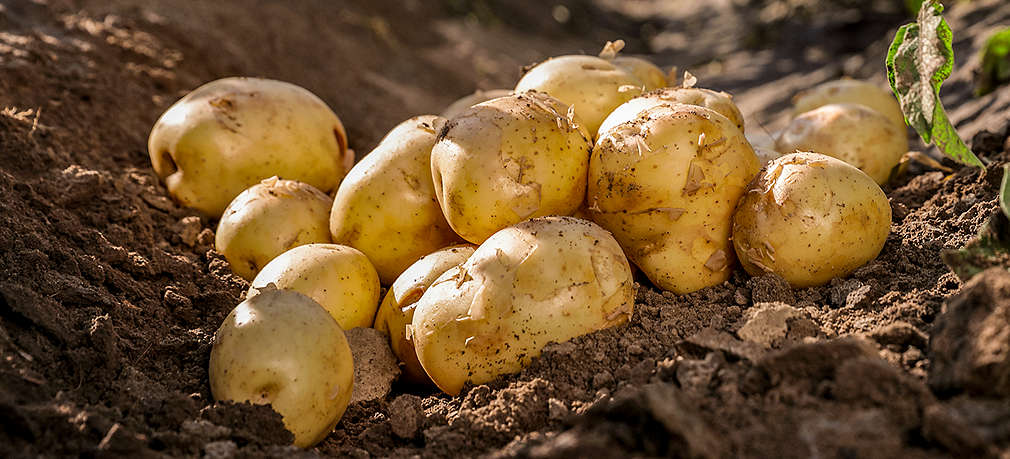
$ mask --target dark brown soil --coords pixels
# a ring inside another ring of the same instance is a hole
[[[0,0],[0,426],[0,456],[291,456],[290,437],[269,407],[214,403],[206,371],[213,332],[247,287],[212,248],[214,223],[172,203],[150,166],[145,143],[153,122],[178,96],[206,81],[230,75],[268,76],[302,85],[326,100],[346,123],[352,147],[364,154],[395,124],[417,114],[434,113],[471,90],[513,86],[522,66],[551,55],[596,51],[606,39],[624,38],[631,53],[651,53],[658,64],[692,70],[704,85],[732,92],[755,131],[782,128],[793,92],[845,74],[883,82],[882,61],[895,27],[906,20],[900,8],[878,6],[888,2],[772,0],[717,2],[597,0],[593,2],[371,0],[367,2],[228,0],[213,2],[159,2],[148,0]],[[352,404],[334,432],[312,451],[334,456],[651,457],[909,457],[1010,455],[1010,377],[1008,367],[1010,274],[995,268],[964,285],[940,260],[941,250],[962,247],[995,212],[1001,164],[1006,161],[1010,91],[1006,87],[978,100],[971,95],[977,50],[993,27],[1010,25],[1010,5],[997,0],[953,4],[948,13],[957,41],[958,67],[943,94],[951,116],[991,166],[984,170],[957,167],[949,174],[914,164],[887,186],[895,220],[880,258],[825,287],[792,291],[774,276],[750,278],[739,269],[728,283],[686,296],[660,292],[641,280],[633,319],[629,325],[552,346],[524,372],[464,390],[457,398],[400,386],[382,400]],[[784,304],[796,309],[771,349],[744,339],[743,325],[759,311]]]

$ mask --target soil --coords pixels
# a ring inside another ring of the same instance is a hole
[[[450,397],[429,389],[395,386],[388,396],[352,404],[332,435],[311,451],[294,450],[279,418],[269,407],[213,402],[206,369],[213,332],[248,287],[212,248],[215,223],[173,203],[151,168],[145,143],[153,122],[172,102],[203,82],[233,74],[269,77],[300,84],[322,97],[345,121],[352,147],[362,156],[395,124],[416,114],[435,113],[469,91],[513,86],[523,66],[552,55],[596,52],[607,39],[624,38],[627,52],[646,54],[659,65],[689,69],[704,86],[733,92],[753,131],[775,131],[788,121],[790,96],[821,81],[847,75],[883,82],[882,61],[893,30],[908,19],[896,2],[743,0],[730,2],[634,1],[375,0],[364,2],[225,0],[214,2],[158,2],[150,0],[38,0],[0,2],[0,455],[6,457],[67,456],[369,456],[612,457],[917,457],[1010,455],[1010,273],[994,267],[964,284],[941,261],[940,252],[964,246],[993,215],[1007,151],[1010,93],[1006,86],[980,99],[972,96],[978,49],[993,29],[1010,24],[1010,4],[996,0],[948,3],[958,65],[943,92],[950,116],[989,168],[966,168],[943,159],[950,173],[914,163],[886,186],[895,219],[879,259],[825,286],[792,291],[775,275],[751,278],[739,269],[727,283],[684,296],[662,292],[640,279],[634,316],[628,325],[551,346],[525,370]]]

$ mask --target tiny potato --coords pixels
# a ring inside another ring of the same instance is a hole
[[[264,266],[252,281],[247,297],[253,296],[261,289],[271,284],[279,289],[294,290],[315,300],[335,319],[342,329],[347,330],[358,327],[371,327],[379,303],[381,286],[375,269],[365,254],[353,248],[336,244],[315,243],[298,246],[279,255]]]
[[[305,183],[271,177],[242,192],[229,204],[218,225],[215,240],[215,249],[226,257],[234,272],[247,280],[252,280],[269,261],[288,250],[304,244],[331,242],[328,224],[328,216],[332,201],[326,194]]]
[[[463,97],[450,104],[440,115],[442,118],[449,119],[453,118],[461,114],[469,108],[474,105],[500,97],[510,95],[514,92],[509,89],[493,89],[489,90],[478,90],[471,94]]]
[[[431,171],[431,151],[435,143],[437,131],[444,125],[445,119],[430,115],[412,118],[399,124],[390,131],[378,146],[353,167],[341,184],[335,196],[330,214],[329,227],[333,242],[350,246],[362,251],[374,265],[382,284],[389,285],[409,266],[420,257],[459,240],[444,217],[436,197]]]
[[[406,334],[407,327],[411,324],[417,302],[429,286],[446,271],[463,263],[473,254],[476,246],[464,244],[444,248],[421,258],[400,275],[388,290],[376,316],[374,328],[383,332],[389,336],[392,349],[400,361],[404,363],[403,376],[405,381],[415,384],[431,384],[431,379],[427,376],[416,355],[412,337]]]
[[[804,113],[795,118],[781,133],[776,142],[776,151],[787,153],[797,151],[814,152],[834,157],[853,165],[867,174],[879,184],[886,183],[892,170],[908,150],[908,139],[904,131],[888,121],[884,115],[863,105],[851,104],[829,104]]]
[[[496,231],[529,218],[550,215],[569,215],[581,205],[584,199],[589,156],[592,146],[589,135],[563,103],[545,94],[532,91],[496,99],[476,105],[448,122],[441,132],[431,154],[431,170],[437,199],[446,218],[454,231],[467,241],[479,244]]]
[[[770,162],[749,188],[738,204],[733,223],[733,241],[735,250],[746,271],[755,276],[770,272],[778,274],[796,288],[821,285],[836,277],[845,276],[878,256],[890,232],[891,210],[887,197],[871,178],[851,165],[829,156],[805,152],[786,155]]]
[[[899,104],[891,91],[880,87],[867,81],[851,79],[840,79],[823,83],[800,93],[793,98],[794,109],[793,113],[794,117],[828,104],[849,103],[863,105],[880,113],[896,125],[904,136],[905,130],[905,119]]]
[[[624,70],[635,77],[644,84],[646,92],[666,87],[668,84],[666,74],[657,66],[648,60],[638,57],[621,55],[610,60],[615,66]]]
[[[542,347],[551,342],[561,342],[598,330],[627,322],[632,314],[634,291],[630,268],[620,246],[608,232],[591,222],[568,217],[546,217],[532,219],[499,231],[482,244],[466,262],[445,272],[424,292],[415,309],[411,329],[417,356],[424,369],[438,387],[448,394],[456,395],[465,383],[482,384],[504,374],[516,372],[540,354]]]
[[[210,386],[215,400],[269,404],[281,415],[284,425],[294,436],[294,445],[305,448],[316,444],[330,433],[342,416],[349,402],[353,387],[353,363],[351,351],[342,329],[319,304],[297,292],[264,288],[258,295],[248,298],[231,311],[215,334],[209,365]]]
[[[347,137],[341,121],[324,102],[304,88],[285,82],[256,78],[225,78],[208,83],[196,89],[178,101],[161,116],[150,133],[148,148],[155,171],[165,183],[169,192],[181,205],[195,208],[213,218],[219,217],[232,199],[245,189],[273,175],[307,183],[325,192],[333,191],[354,161],[353,152],[347,148]]]
[[[727,118],[742,132],[744,128],[744,117],[732,100],[732,96],[728,93],[693,87],[669,87],[653,91],[634,98],[614,109],[602,123],[599,129],[599,136],[618,125],[633,120],[643,111],[652,107],[660,105],[684,104],[700,106],[714,110]]]

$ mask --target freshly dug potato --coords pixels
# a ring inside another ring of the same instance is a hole
[[[436,199],[431,175],[431,151],[435,143],[437,131],[444,125],[445,119],[430,114],[409,119],[395,127],[380,143],[377,147],[352,168],[337,191],[330,214],[329,226],[333,242],[350,246],[362,251],[374,265],[382,284],[389,285],[409,266],[419,258],[440,248],[460,240],[449,226]]]
[[[633,120],[617,126],[603,134],[597,142],[591,157],[587,201],[592,219],[613,233],[630,258],[657,287],[677,293],[687,293],[724,282],[729,278],[734,257],[729,239],[732,212],[748,183],[760,170],[758,158],[740,130],[726,117],[708,108],[692,105],[677,104],[657,106],[646,110]]]
[[[285,427],[294,434],[294,445],[301,447],[309,447],[319,442],[331,432],[345,411],[353,390],[353,359],[344,332],[323,308],[313,300],[298,292],[272,289],[266,289],[242,302],[227,316],[215,335],[209,366],[209,378],[214,400],[268,404],[281,415]]]
[[[659,105],[684,104],[702,106],[713,110],[728,118],[739,130],[744,131],[744,117],[734,103],[730,94],[702,88],[690,87],[669,87],[653,91],[634,98],[614,109],[601,124],[599,131],[600,138],[607,131],[620,124],[633,120],[644,110]]]
[[[440,115],[442,118],[449,119],[453,118],[461,114],[471,106],[497,98],[509,95],[514,92],[509,89],[492,89],[490,90],[478,90],[472,94],[462,97],[448,106]]]
[[[592,146],[589,135],[563,103],[545,94],[532,91],[500,98],[476,105],[447,123],[431,153],[431,167],[436,196],[446,218],[454,231],[466,240],[478,244],[500,229],[529,218],[550,215],[569,215],[579,207],[584,199],[588,161]]]
[[[191,92],[168,109],[156,123],[149,137],[149,152],[155,171],[164,181],[169,192],[181,205],[195,208],[213,218],[219,217],[229,202],[245,189],[272,175],[305,182],[325,192],[335,189],[355,159],[353,153],[347,147],[347,137],[342,123],[324,102],[305,89],[285,82],[255,78],[225,78],[208,83]]]
[[[400,275],[387,292],[376,317],[374,328],[388,334],[394,354],[404,363],[403,374],[404,380],[414,384],[430,384],[431,380],[427,375],[419,362],[415,351],[412,337],[406,334],[406,330],[412,321],[416,304],[427,288],[446,271],[463,263],[473,254],[476,246],[464,244],[444,248],[421,258]]]
[[[666,87],[668,84],[666,74],[657,66],[651,62],[642,58],[630,56],[618,56],[610,60],[613,64],[631,74],[644,84],[646,92]]]
[[[487,382],[500,375],[518,371],[540,353],[548,342],[560,342],[601,329],[625,323],[630,319],[634,302],[633,282],[629,265],[620,247],[609,233],[593,223],[568,217],[546,217],[528,220],[498,232],[481,245],[465,263],[444,273],[424,292],[415,309],[411,329],[417,356],[424,369],[438,387],[450,395],[456,395],[467,381],[476,384]]]
[[[534,90],[547,93],[574,109],[577,116],[581,119],[589,133],[595,136],[602,122],[610,112],[623,103],[641,94],[645,83],[609,61],[593,56],[570,55],[552,58],[535,66],[522,77],[515,88],[515,93],[523,93],[530,90]]]
[[[301,245],[313,243],[329,243],[328,215],[332,202],[328,196],[312,186],[300,182],[272,177],[240,193],[228,206],[219,222],[215,238],[215,249],[226,257],[234,272],[247,280],[252,280],[269,261],[288,250]]]
[[[863,105],[879,112],[896,125],[904,136],[906,123],[904,116],[897,101],[892,92],[867,81],[851,79],[841,79],[824,83],[801,93],[794,97],[794,116],[798,116],[804,113],[828,104],[849,103]]]
[[[804,113],[794,119],[782,132],[777,140],[775,150],[785,153],[800,151],[814,152],[835,157],[860,169],[881,185],[887,181],[892,170],[908,150],[908,140],[904,130],[889,122],[884,115],[863,105],[851,104],[829,104]]]
[[[379,303],[381,286],[375,269],[365,254],[353,248],[336,244],[307,244],[288,250],[267,263],[252,281],[248,297],[254,296],[259,290],[271,284],[279,289],[294,290],[315,300],[331,315],[344,330],[372,325]]]
[[[734,248],[746,271],[754,276],[773,271],[797,288],[821,285],[836,277],[845,276],[876,257],[882,249],[890,230],[891,210],[887,197],[869,176],[848,164],[832,157],[806,152],[786,155],[769,163],[758,178],[753,182],[737,206],[733,226]]]

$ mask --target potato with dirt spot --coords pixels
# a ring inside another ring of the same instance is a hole
[[[760,170],[758,158],[740,130],[726,117],[708,108],[692,105],[676,104],[657,106],[643,111],[637,118],[607,131],[597,142],[591,159],[587,197],[588,210],[594,221],[613,233],[630,258],[658,288],[678,293],[686,293],[722,283],[730,277],[734,254],[729,239],[733,209],[749,182]]]
[[[209,366],[210,384],[214,400],[268,404],[281,415],[285,427],[294,434],[294,445],[301,447],[309,447],[319,442],[331,432],[345,411],[353,391],[353,362],[351,352],[343,330],[317,302],[297,292],[268,288],[242,302],[227,316],[215,335]]]
[[[247,296],[252,297],[262,288],[272,284],[279,289],[293,290],[308,296],[320,304],[337,322],[345,330],[372,325],[379,303],[381,286],[375,269],[365,254],[354,248],[337,244],[314,243],[296,247],[281,254],[266,264],[253,280]]]
[[[547,217],[532,219],[499,231],[478,248],[466,262],[445,272],[424,292],[415,309],[411,328],[418,359],[436,385],[451,396],[457,394],[465,383],[481,384],[507,373],[517,372],[539,354],[546,343],[563,341],[598,330],[626,323],[632,314],[634,291],[630,268],[621,248],[609,233],[594,223],[569,217]]]
[[[728,93],[693,87],[669,87],[650,92],[634,98],[619,106],[610,113],[600,126],[600,136],[613,127],[634,119],[644,110],[660,105],[684,104],[701,106],[714,110],[729,119],[739,130],[744,131],[744,117],[732,100],[732,96]]]
[[[403,380],[415,384],[431,384],[431,380],[427,375],[418,360],[412,337],[406,334],[407,327],[411,324],[417,302],[430,285],[446,271],[463,263],[473,254],[476,246],[464,244],[444,248],[421,258],[400,275],[388,290],[376,316],[374,327],[388,335],[393,351],[404,365],[403,372]]]
[[[845,276],[878,256],[890,232],[891,210],[887,197],[870,177],[849,164],[828,156],[806,152],[786,155],[770,162],[752,184],[738,204],[733,223],[733,241],[735,250],[747,272],[756,276],[771,272],[778,274],[796,288],[821,285],[836,277]]]
[[[277,256],[297,246],[313,243],[331,243],[327,217],[333,201],[325,194],[308,184],[271,177],[240,193],[228,206],[219,222],[215,238],[215,249],[226,257],[234,272],[247,280],[252,280],[265,265]]]
[[[438,132],[447,120],[431,114],[412,118],[394,127],[383,139],[380,144],[351,169],[337,191],[330,214],[329,227],[333,242],[353,247],[364,253],[375,267],[383,284],[389,285],[409,266],[422,256],[460,240],[444,217],[436,197],[431,171],[431,152]]]
[[[863,105],[882,114],[904,133],[906,124],[904,115],[897,100],[891,91],[866,81],[851,79],[840,79],[823,83],[800,93],[793,98],[794,109],[793,113],[794,117],[829,104],[849,103]]]
[[[514,92],[510,89],[493,89],[489,90],[478,90],[471,94],[461,98],[449,105],[440,115],[443,118],[450,119],[459,115],[474,105],[498,98],[510,95]]]
[[[437,199],[447,220],[455,232],[467,241],[479,244],[496,231],[529,218],[550,215],[570,215],[581,205],[584,199],[589,156],[592,146],[589,135],[566,105],[544,93],[528,92],[500,98],[473,106],[464,113],[448,122],[441,132],[431,154],[431,170]]]
[[[169,192],[181,205],[195,208],[212,218],[220,216],[230,201],[245,189],[273,175],[307,183],[325,192],[333,191],[354,162],[354,153],[347,148],[347,137],[341,121],[325,103],[306,89],[285,82],[256,78],[225,78],[208,83],[196,89],[177,102],[162,115],[151,131],[148,148],[155,171],[164,181]]]

